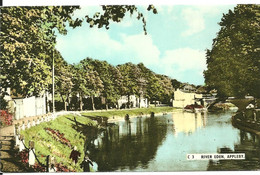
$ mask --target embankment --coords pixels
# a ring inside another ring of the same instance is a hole
[[[72,171],[81,172],[80,164],[83,160],[84,155],[84,151],[89,142],[95,138],[98,133],[103,129],[97,119],[106,117],[112,119],[116,117],[124,118],[127,113],[131,117],[139,115],[147,115],[153,113],[157,113],[172,112],[177,109],[170,107],[160,107],[156,108],[150,108],[136,109],[122,110],[90,112],[81,112],[82,116],[70,114],[64,115],[58,117],[54,120],[47,122],[45,122],[20,132],[22,136],[23,134],[26,147],[29,147],[29,141],[33,141],[36,155],[39,160],[42,164],[46,164],[46,160],[47,156],[54,157],[57,164],[64,165],[68,171]],[[81,154],[78,162],[75,166],[69,157],[72,150],[74,146],[77,146],[78,150]]]
[[[236,115],[232,116],[232,124],[236,127],[249,132],[254,133],[260,136],[260,110],[258,109],[250,109],[252,110],[248,110],[241,112],[237,113]]]

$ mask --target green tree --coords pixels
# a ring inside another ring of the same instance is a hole
[[[77,97],[78,97],[79,101],[79,108],[82,112],[83,108],[83,97],[90,95],[90,91],[87,86],[86,86],[88,82],[87,83],[88,78],[82,64],[76,64],[78,65],[73,65],[74,69],[73,70],[73,75],[74,75],[72,79],[73,84],[72,95],[72,96]],[[77,111],[77,107],[75,107],[76,109]]]
[[[89,58],[82,60],[81,59],[80,63],[79,63],[82,70],[83,75],[86,80],[86,84],[84,84],[85,86],[88,90],[88,94],[91,98],[92,104],[92,109],[95,110],[94,97],[99,96],[100,96],[102,91],[103,91],[104,86],[99,74],[98,73],[95,69],[95,67],[95,65],[94,65],[90,63],[91,59],[87,59]],[[97,66],[100,66],[100,64],[98,64]]]
[[[72,20],[73,12],[81,7],[75,6],[54,6],[56,7],[50,6],[49,7],[43,6],[41,7],[1,7],[1,11],[0,15],[1,19],[1,38],[0,42],[1,52],[1,57],[0,64],[2,77],[1,78],[1,86],[4,88],[10,88],[15,90],[16,94],[20,94],[24,96],[38,95],[50,85],[51,81],[51,75],[52,55],[55,50],[54,46],[56,41],[56,36],[53,29],[57,29],[59,33],[66,34],[67,23],[74,28],[81,25],[82,19]],[[136,6],[131,6],[125,5],[123,6],[102,6],[103,10],[104,11],[96,13],[93,17],[86,16],[86,21],[90,24],[90,28],[96,25],[100,28],[103,27],[109,28],[110,22],[120,22],[124,17],[126,13],[137,14],[137,19],[142,20],[145,33],[146,33],[146,22],[143,15]],[[158,12],[156,10],[151,4],[147,10],[152,10],[154,14]]]
[[[248,94],[258,97],[260,96],[260,63],[259,59],[260,51],[260,5],[237,5],[233,11],[229,10],[228,14],[224,14],[219,24],[221,28],[216,37],[213,41],[212,48],[213,49],[207,50],[207,69],[204,73],[206,84],[212,89],[216,89],[219,96],[225,97],[229,96],[242,97]]]
[[[105,104],[107,110],[109,105],[113,105],[116,103],[120,96],[119,97],[119,92],[117,86],[116,74],[118,73],[115,69],[115,67],[109,64],[105,61],[95,60],[88,58],[87,57],[87,62],[92,66],[93,66],[94,71],[95,71],[98,73],[99,77],[102,82],[103,86],[103,88],[101,92],[101,96],[105,99]]]
[[[175,79],[173,79],[171,80],[173,88],[177,89],[181,87],[181,82],[180,82],[177,80]]]
[[[1,53],[1,57],[0,64],[2,77],[1,82],[1,86],[5,88],[11,88],[15,94],[19,94],[24,96],[39,95],[42,91],[46,89],[51,82],[51,72],[52,54],[54,50],[55,36],[52,30],[54,28],[58,29],[59,33],[66,34],[65,23],[68,20],[71,26],[77,23],[71,19],[72,12],[79,7],[1,7],[1,37],[0,41]]]
[[[128,100],[127,107],[130,108],[130,95],[134,95],[138,94],[139,89],[138,85],[138,81],[140,73],[140,71],[137,66],[129,62],[129,63],[124,64],[116,66],[120,72],[120,73],[123,78],[121,81],[122,85],[122,86],[120,89],[120,94],[128,97]]]
[[[55,58],[55,92],[58,93],[64,104],[64,108],[66,112],[67,108],[68,105],[69,107],[70,99],[70,95],[72,92],[73,84],[72,80],[73,76],[73,66],[68,64],[67,63],[61,56],[58,52],[57,54],[58,56],[59,57]],[[50,86],[49,91],[52,92],[52,87],[51,88]]]
[[[162,89],[161,96],[160,95],[159,100],[163,102],[164,103],[169,103],[173,96],[174,90],[174,88],[173,88],[171,79],[168,76],[157,74],[157,78],[158,76],[160,80],[160,84]]]

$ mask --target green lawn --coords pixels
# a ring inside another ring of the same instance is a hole
[[[151,114],[151,112],[157,113],[168,112],[172,112],[177,108],[169,107],[154,107],[150,108],[142,108],[126,109],[120,110],[102,111],[84,112],[80,113],[84,116],[88,116],[97,117],[95,116],[107,117],[109,118],[115,116],[119,116],[124,117],[127,113],[130,117],[132,116],[136,116],[144,114]]]

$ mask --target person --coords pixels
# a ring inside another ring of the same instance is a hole
[[[57,168],[53,165],[55,164],[51,164],[50,169],[49,167],[49,172],[57,172]]]
[[[74,148],[71,153],[70,156],[70,160],[71,158],[76,165],[78,161],[79,156],[80,158],[80,153],[81,152],[77,151],[77,147],[75,145]]]
[[[80,165],[80,166],[83,170],[85,172],[90,172],[90,168],[89,165],[90,163],[92,167],[93,165],[93,164],[91,160],[89,158],[87,154],[84,158],[84,159]]]
[[[33,166],[35,163],[35,157],[34,152],[35,154],[35,150],[32,146],[29,150],[29,159],[28,163],[29,161],[29,166]]]
[[[19,148],[19,152],[23,151],[25,148],[24,140],[23,135],[20,135],[19,141],[20,139]]]

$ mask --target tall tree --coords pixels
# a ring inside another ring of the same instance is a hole
[[[67,23],[72,27],[76,27],[81,25],[82,19],[72,20],[73,12],[80,8],[77,6],[66,6],[62,7],[58,6],[48,6],[50,7],[43,6],[41,7],[1,7],[0,19],[1,27],[1,40],[0,38],[1,56],[0,64],[1,70],[1,86],[4,88],[8,88],[15,89],[15,92],[24,96],[39,95],[42,91],[46,89],[51,82],[51,72],[52,56],[55,49],[56,36],[53,29],[57,29],[62,35],[67,33],[66,25]],[[124,17],[126,13],[137,14],[137,19],[142,20],[145,33],[146,33],[146,22],[143,15],[136,6],[131,6],[126,5],[122,6],[102,6],[103,11],[97,13],[92,17],[86,16],[86,21],[90,24],[90,28],[96,25],[100,28],[103,27],[109,28],[110,22],[120,22]],[[151,4],[147,10],[152,10],[154,14],[158,12],[156,10]]]
[[[51,69],[52,57],[54,49],[55,37],[54,32],[51,30],[56,27],[60,33],[66,34],[65,23],[68,20],[71,26],[77,23],[71,19],[72,12],[79,7],[1,7],[1,40],[1,58],[0,62],[2,78],[1,81],[1,86],[5,88],[9,87],[15,90],[16,94],[20,94],[24,96],[38,95],[45,89],[46,89],[51,82]]]
[[[87,83],[85,85],[88,89],[89,90],[89,94],[87,94],[91,97],[92,105],[92,109],[95,110],[94,99],[95,96],[100,96],[102,91],[103,91],[104,86],[99,74],[97,74],[99,73],[95,70],[95,65],[91,64],[91,59],[87,58],[88,59],[81,60],[80,63],[83,72],[84,78],[85,78]],[[99,65],[101,64],[97,65],[96,66],[101,66]]]
[[[98,74],[100,79],[101,79],[103,86],[103,88],[101,92],[101,96],[105,99],[105,104],[107,110],[109,105],[110,104],[115,104],[119,98],[119,92],[118,92],[116,76],[117,72],[115,69],[115,67],[109,64],[105,61],[95,60],[88,58],[87,57],[87,62],[91,65],[93,66],[94,72],[95,70]]]
[[[223,16],[219,24],[221,28],[216,37],[213,41],[212,48],[213,49],[207,50],[207,69],[204,73],[206,84],[213,89],[215,88],[218,92],[218,95],[225,97],[229,96],[242,97],[248,94],[252,95],[256,97],[260,97],[260,63],[259,59],[260,51],[260,5],[237,5],[232,12],[230,9],[229,12]]]
[[[66,112],[67,108],[68,105],[69,107],[70,99],[70,95],[72,92],[73,84],[72,80],[73,74],[73,66],[68,64],[67,63],[61,56],[58,51],[57,55],[59,56],[56,58],[55,59],[55,89],[56,93],[58,93],[64,104],[64,108]],[[49,91],[52,92],[52,88],[50,88]]]
[[[73,66],[74,67],[73,72],[74,70],[73,75],[74,75],[72,79],[73,85],[72,94],[74,97],[78,97],[79,101],[79,108],[82,112],[83,108],[83,98],[90,95],[90,91],[86,85],[87,85],[88,78],[85,70],[84,69],[82,64],[78,64]],[[77,111],[77,106],[76,109]]]
[[[118,70],[120,71],[121,75],[123,78],[121,83],[122,83],[121,91],[121,95],[126,95],[128,99],[127,107],[130,108],[130,95],[134,95],[138,93],[139,88],[138,85],[138,81],[140,73],[140,71],[137,66],[129,62],[129,63],[124,64],[120,65],[117,66]]]

